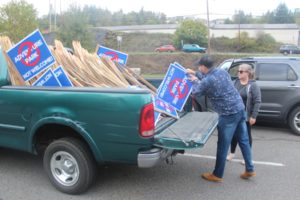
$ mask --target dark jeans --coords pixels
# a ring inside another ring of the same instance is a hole
[[[229,152],[234,153],[235,153],[235,152],[238,142],[236,135],[234,135],[232,140],[231,143],[231,151]],[[250,147],[252,147],[252,138],[251,131],[251,127],[248,121],[246,122],[248,134]]]
[[[245,112],[242,110],[237,113],[230,115],[222,115],[219,117],[218,128],[218,134],[217,151],[215,167],[213,174],[221,179],[223,177],[226,161],[226,156],[234,134],[236,133],[236,136],[244,158],[245,162],[246,172],[254,172],[254,167],[252,161],[252,155],[251,148],[249,144],[249,140],[245,120]]]

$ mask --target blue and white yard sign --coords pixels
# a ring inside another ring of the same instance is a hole
[[[122,65],[126,65],[128,57],[128,54],[112,49],[102,46],[100,46],[97,51],[97,55],[100,57],[107,57],[113,61],[117,62]]]
[[[56,77],[59,81],[61,85],[61,86],[66,87],[72,87],[73,85],[72,83],[65,72],[62,66],[57,67],[54,71],[53,71]]]
[[[181,68],[185,71],[186,70],[183,66],[176,62],[173,63],[173,64]]]
[[[22,77],[25,81],[29,80],[38,74],[42,71],[55,63],[55,59],[51,53],[42,35],[39,30],[35,30],[35,31],[26,37],[18,43],[13,47],[7,51],[7,53],[11,60],[15,65]]]
[[[59,81],[56,77],[52,70],[51,69],[51,68],[47,70],[38,80],[33,83],[33,86],[57,86],[61,87],[61,85]]]
[[[155,96],[154,98],[153,96],[154,108],[154,109],[158,111],[168,115],[177,119],[179,119],[178,113],[177,112],[175,108],[169,104],[163,101]]]
[[[176,66],[178,65],[171,64],[163,81],[157,93],[159,98],[164,101],[168,103],[175,108],[181,112],[191,92],[192,86],[192,82],[188,80],[188,75],[187,77],[186,72],[183,68]]]

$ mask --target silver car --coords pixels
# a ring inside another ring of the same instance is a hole
[[[255,69],[256,79],[257,83],[261,89],[262,101],[257,121],[265,121],[288,124],[294,133],[300,136],[300,58],[276,57],[255,57],[251,58],[231,59],[225,61],[218,66],[228,71],[233,80],[237,78],[238,66],[243,63],[249,64]],[[197,99],[199,110],[209,110],[211,107],[207,98],[200,99]]]

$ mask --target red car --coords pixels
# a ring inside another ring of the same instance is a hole
[[[175,47],[172,45],[165,45],[161,46],[155,49],[155,52],[172,52],[176,51]]]

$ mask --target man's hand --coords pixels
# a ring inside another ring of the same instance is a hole
[[[187,70],[186,68],[186,73],[188,74],[195,75],[197,73],[193,70],[188,68]]]
[[[193,74],[189,74],[188,79],[189,80],[193,82],[194,81],[199,79]]]

